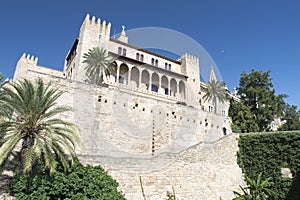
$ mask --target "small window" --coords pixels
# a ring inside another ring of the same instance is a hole
[[[140,61],[143,62],[144,60],[144,55],[142,53],[140,56]]]
[[[123,52],[123,56],[126,56],[126,49],[124,47]]]
[[[155,66],[158,66],[158,60],[156,58],[155,62]]]
[[[169,69],[171,72],[171,64],[169,64]]]
[[[165,64],[165,70],[169,69],[168,68],[168,64],[166,62]]]
[[[118,49],[118,53],[120,56],[122,52],[122,48],[120,46]]]
[[[139,53],[136,53],[136,60],[139,60],[140,58],[140,57]]]
[[[151,64],[154,65],[154,58],[151,59]]]

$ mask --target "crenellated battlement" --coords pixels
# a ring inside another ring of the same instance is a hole
[[[184,59],[189,60],[195,63],[199,63],[199,58],[195,56],[188,53],[186,53],[182,55],[180,59],[180,60]]]
[[[93,16],[91,18],[90,14],[87,14],[83,23],[84,24],[87,26],[91,27],[91,26],[96,28],[100,30],[101,35],[105,35],[108,36],[110,35],[111,23],[109,22],[107,23],[104,19],[101,23],[101,19],[99,18],[97,18],[97,21],[95,16]]]
[[[22,57],[19,59],[24,59],[25,60],[31,64],[37,65],[38,61],[38,57],[36,57],[32,55],[24,53],[23,53]]]

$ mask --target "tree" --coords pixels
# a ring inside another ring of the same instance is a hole
[[[275,115],[282,115],[282,109],[284,101],[282,100],[287,96],[282,94],[280,95],[275,95],[275,90],[271,81],[270,75],[270,71],[262,72],[253,70],[248,74],[244,71],[241,75],[239,83],[238,93],[241,99],[241,102],[248,107],[249,107],[259,128],[259,131],[264,131],[268,130],[270,123],[273,119]]]
[[[126,200],[122,192],[118,191],[118,182],[111,177],[101,166],[89,166],[91,165],[84,166],[77,161],[75,163],[70,169],[65,172],[60,164],[56,171],[50,176],[47,168],[45,168],[44,162],[40,161],[36,171],[30,176],[23,173],[19,173],[13,177],[9,184],[9,193],[17,198],[21,200],[29,199],[33,200],[46,199],[62,199],[83,200],[87,199],[110,200]]]
[[[230,107],[228,113],[231,118],[233,122],[232,126],[232,130],[236,132],[243,132],[241,133],[250,132],[256,132],[260,129],[259,128],[251,111],[250,108],[245,105],[241,102],[236,101],[232,99],[230,101]]]
[[[271,186],[275,184],[269,180],[271,180],[271,178],[268,178],[264,180],[262,180],[262,173],[260,173],[257,178],[257,180],[251,179],[250,177],[246,176],[245,175],[245,179],[247,186],[243,188],[241,187],[242,192],[243,190],[243,194],[242,194],[238,192],[234,191],[234,193],[236,196],[237,197],[232,200],[266,200],[270,198],[268,197],[273,197],[275,196],[275,192],[270,189]]]
[[[300,130],[300,111],[297,111],[297,106],[293,105],[286,104],[285,108],[284,109],[284,114],[283,119],[287,122],[281,126],[278,130],[283,131],[289,131],[296,130]]]
[[[224,82],[220,82],[215,80],[210,80],[207,84],[207,88],[205,88],[205,90],[206,94],[203,96],[204,100],[204,102],[208,100],[209,101],[211,101],[212,99],[214,106],[214,111],[216,114],[217,110],[217,100],[218,100],[223,103],[226,99],[226,95],[225,84]]]
[[[55,171],[57,164],[57,159],[66,170],[69,166],[69,155],[72,162],[75,156],[75,146],[79,143],[79,139],[75,132],[75,125],[69,122],[62,120],[59,115],[71,110],[65,106],[57,106],[56,100],[64,93],[53,88],[49,85],[45,85],[41,79],[36,80],[34,84],[26,79],[18,82],[10,83],[4,87],[1,95],[2,111],[3,119],[0,123],[0,164],[4,164],[15,150],[21,158],[21,167],[25,173],[32,172],[33,167],[37,164],[38,159],[41,157],[45,162],[46,167],[50,169],[50,174]]]
[[[94,49],[89,49],[88,53],[85,53],[83,57],[86,59],[82,62],[88,64],[85,68],[87,77],[90,82],[96,84],[101,84],[104,79],[109,75],[114,68],[115,67],[115,63],[113,57],[108,54],[105,49],[97,47],[92,48]]]

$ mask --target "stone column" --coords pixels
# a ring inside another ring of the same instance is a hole
[[[120,69],[120,65],[117,64],[117,72],[116,77],[117,75],[116,79],[116,83],[119,83],[119,79]]]
[[[170,94],[171,87],[171,82],[170,77],[167,77],[168,83],[168,94],[170,97],[171,93]]]
[[[159,79],[158,92],[160,91],[161,87],[161,79],[162,77],[160,73],[159,75]]]
[[[149,85],[148,90],[151,91],[152,87],[152,76],[153,72],[149,72]]]
[[[140,89],[142,82],[142,69],[137,68],[139,69],[139,81],[138,86]]]
[[[131,68],[133,67],[129,67],[128,74],[128,78],[127,85],[130,85],[131,77]]]
[[[179,82],[180,81],[176,80],[177,90],[175,96],[175,97],[178,96],[179,92]]]

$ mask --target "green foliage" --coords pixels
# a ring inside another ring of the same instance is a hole
[[[300,111],[297,111],[297,106],[293,105],[286,104],[285,108],[284,109],[284,114],[283,119],[287,122],[281,126],[278,130],[283,131],[289,131],[296,130],[300,130]]]
[[[167,192],[167,199],[165,200],[177,200],[175,192],[174,187],[172,187],[172,192],[168,191]]]
[[[235,132],[243,132],[241,133],[250,132],[256,132],[260,129],[255,121],[255,120],[254,116],[250,110],[250,108],[245,105],[241,102],[238,102],[232,99],[230,101],[229,115],[231,118],[233,122],[232,127],[232,131]]]
[[[146,200],[146,198],[143,185],[141,176],[139,176],[139,179],[142,193],[144,200]]]
[[[274,184],[269,188],[276,193],[278,199],[282,199],[295,200],[300,198],[297,192],[299,189],[296,190],[292,188],[299,188],[299,185],[293,185],[299,183],[299,179],[297,175],[300,171],[300,132],[288,133],[280,133],[252,135],[240,135],[239,142],[238,163],[245,175],[251,179],[255,179],[260,172],[264,172],[260,179],[264,180],[271,176]],[[294,178],[293,180],[282,177],[281,170],[282,167],[288,167],[291,171]]]
[[[214,106],[214,111],[216,114],[217,108],[217,100],[218,100],[223,103],[227,98],[226,95],[225,84],[224,82],[220,82],[215,80],[212,80],[207,83],[207,88],[204,88],[204,89],[206,93],[203,97],[204,99],[204,101],[211,101],[212,99]]]
[[[247,186],[243,188],[241,187],[242,192],[243,190],[243,194],[234,191],[235,196],[237,197],[232,200],[266,200],[272,198],[276,198],[276,196],[275,192],[268,188],[275,184],[269,180],[271,180],[271,178],[268,178],[264,180],[262,180],[262,173],[260,173],[257,178],[257,180],[251,179],[250,177],[244,176]]]
[[[102,167],[98,166],[93,167],[91,166],[84,166],[78,162],[66,172],[65,172],[61,166],[50,176],[48,170],[42,162],[38,163],[37,170],[30,176],[24,173],[22,173],[15,175],[9,184],[9,193],[18,199],[23,200],[41,200],[63,199],[82,200],[87,199],[110,200],[126,200],[123,194],[117,190],[118,184]]]
[[[116,65],[112,56],[109,55],[105,49],[97,47],[95,47],[91,49],[90,48],[88,52],[84,54],[83,58],[86,59],[82,62],[88,64],[85,68],[87,77],[89,82],[95,84],[101,84],[105,77],[106,77],[115,69]]]
[[[4,164],[15,150],[21,155],[21,166],[24,172],[31,172],[37,160],[41,157],[45,160],[46,166],[50,169],[50,173],[53,173],[57,164],[57,159],[66,169],[70,166],[68,160],[70,155],[72,159],[75,155],[75,145],[79,143],[79,138],[75,132],[75,125],[59,118],[58,115],[71,110],[69,107],[61,106],[56,106],[56,100],[64,93],[43,83],[39,78],[35,83],[25,80],[5,85],[1,93],[0,103],[1,105],[0,114],[2,118],[0,122],[0,130],[1,134],[0,141],[0,165]],[[21,149],[16,145],[21,143]]]
[[[288,96],[283,94],[275,95],[275,90],[271,81],[270,75],[270,71],[262,72],[253,70],[248,75],[245,71],[241,74],[239,84],[238,93],[241,99],[241,103],[249,108],[260,131],[267,131],[269,127],[270,123],[273,119],[275,115],[282,116],[285,103],[283,99]],[[252,130],[248,130],[244,132],[249,132]]]

